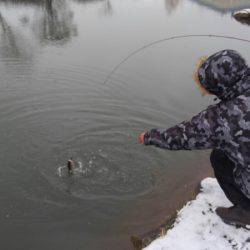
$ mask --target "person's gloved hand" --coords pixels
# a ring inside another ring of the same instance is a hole
[[[147,133],[141,133],[138,138],[138,140],[140,144],[144,144],[145,142],[145,134]]]

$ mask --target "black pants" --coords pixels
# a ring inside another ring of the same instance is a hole
[[[242,192],[236,183],[233,176],[234,164],[223,152],[224,151],[217,150],[213,150],[210,157],[211,164],[214,170],[214,173],[217,180],[219,184],[223,190],[228,199],[235,205],[238,205],[248,210],[250,209],[250,199],[247,198]]]

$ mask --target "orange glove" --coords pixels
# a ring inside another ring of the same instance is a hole
[[[139,136],[138,140],[140,144],[144,144],[144,139],[145,133],[141,133]]]

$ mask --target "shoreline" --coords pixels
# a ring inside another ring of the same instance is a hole
[[[151,244],[152,242],[160,237],[167,235],[168,230],[172,229],[176,220],[178,214],[178,210],[182,208],[178,208],[175,212],[168,216],[168,218],[160,225],[154,229],[143,234],[139,235],[132,235],[130,239],[132,243],[133,247],[133,250],[141,250]],[[201,189],[200,183],[198,183],[198,184],[191,195],[189,200],[185,201],[182,207],[189,201],[195,199],[196,196],[200,193]]]
[[[161,235],[143,250],[165,250],[169,249],[182,250],[190,249],[195,250],[205,249],[210,250],[218,249],[225,250],[248,250],[250,245],[250,234],[249,236],[250,225],[245,227],[239,227],[226,224],[216,213],[216,208],[221,207],[231,207],[232,203],[228,200],[216,179],[210,177],[203,180],[202,179],[200,193],[192,200],[186,203],[178,213],[173,226],[165,235]]]
[[[145,230],[138,230],[138,232],[132,233],[130,236],[130,242],[133,244],[131,249],[136,250],[140,250],[148,246],[151,242],[160,237],[167,234],[168,230],[172,228],[176,220],[178,211],[183,208],[187,202],[194,199],[200,193],[201,181],[205,178],[209,177],[213,177],[213,172],[211,167],[209,161],[205,161],[208,162],[204,164],[204,158],[197,162],[197,165],[202,165],[199,170],[192,179],[187,172],[187,182],[182,187],[178,187],[175,191],[173,197],[175,198],[169,198],[169,200],[163,201],[160,203],[156,202],[156,203],[152,205],[152,211],[156,211],[160,214],[152,214],[152,218],[146,218],[149,222],[145,224]],[[163,190],[159,196],[162,197]],[[155,206],[159,206],[158,210]]]

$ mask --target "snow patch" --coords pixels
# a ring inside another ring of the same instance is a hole
[[[242,10],[234,12],[234,15],[239,15],[237,14],[241,15],[244,14],[242,15],[248,14],[246,15],[250,15],[250,9],[242,9]]]
[[[238,229],[232,226],[226,224],[216,215],[215,210],[218,206],[227,207],[232,205],[224,194],[215,178],[206,178],[201,183],[201,192],[197,195],[196,199],[187,203],[178,214],[173,228],[168,231],[167,235],[160,238],[154,241],[147,247],[143,250],[231,250],[229,249],[238,250],[250,250],[250,231],[242,228]]]

